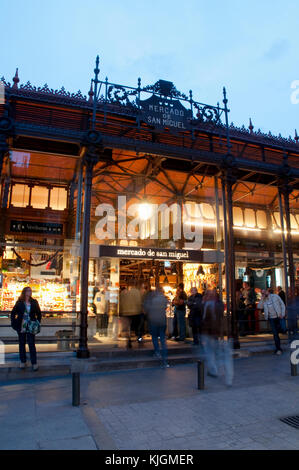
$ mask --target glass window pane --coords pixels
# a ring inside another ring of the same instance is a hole
[[[50,207],[54,210],[62,210],[66,209],[67,205],[67,192],[65,188],[53,188],[51,189],[50,202]]]
[[[243,212],[241,208],[239,207],[234,207],[233,210],[233,217],[234,225],[237,226],[243,226],[244,221],[243,220]]]
[[[203,203],[199,206],[201,206],[201,210],[204,218],[209,219],[210,219],[214,220],[215,218],[214,212],[212,207],[211,205],[206,203]]]
[[[298,225],[296,220],[293,214],[290,214],[291,229],[296,230],[298,230]]]
[[[39,186],[35,186],[32,188],[31,205],[34,208],[41,209],[45,209],[48,205],[48,193],[49,191],[47,187]]]
[[[255,213],[253,209],[245,209],[245,226],[248,227],[254,227],[256,226]]]
[[[257,213],[257,224],[258,228],[262,229],[266,229],[267,227],[267,220],[266,213],[264,211],[258,210]]]
[[[28,206],[29,202],[29,187],[26,185],[21,184],[17,184],[12,187],[12,195],[11,204],[16,207],[24,207]]]

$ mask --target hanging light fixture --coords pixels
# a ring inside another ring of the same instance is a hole
[[[173,275],[177,275],[177,270],[176,263],[172,263],[171,270],[171,274]]]
[[[247,266],[245,271],[245,275],[251,275],[251,269]]]
[[[197,276],[202,275],[206,274],[205,273],[203,269],[202,265],[200,265],[197,272]]]
[[[159,275],[162,276],[166,276],[166,274],[163,264],[162,267],[160,269]]]
[[[15,263],[16,268],[18,269],[22,267],[22,263],[20,258],[18,257],[17,256]]]

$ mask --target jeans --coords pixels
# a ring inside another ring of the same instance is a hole
[[[245,309],[239,309],[237,312],[239,323],[239,330],[240,336],[244,336],[246,335],[247,327],[247,317],[245,311]]]
[[[35,342],[35,335],[34,335],[30,333],[22,333],[18,332],[19,340],[19,348],[20,362],[22,363],[26,363],[26,338],[29,346],[31,364],[34,365],[37,363],[36,351]]]
[[[195,324],[196,325],[192,325],[192,327],[193,341],[194,345],[199,345],[200,336],[201,332],[201,330],[200,326]]]
[[[215,337],[207,335],[202,335],[202,341],[204,353],[204,358],[207,364],[207,369],[208,373],[214,376],[218,376],[219,368],[223,368],[225,377],[225,383],[228,385],[232,385],[233,377],[234,374],[233,369],[233,363],[231,341],[220,341]]]
[[[136,335],[138,338],[142,338],[143,335],[144,337],[144,323],[145,317],[144,313],[141,313],[141,314],[134,317],[135,325],[134,323],[134,328]]]
[[[255,308],[246,308],[245,313],[247,317],[247,330],[249,334],[254,334],[255,332],[256,327],[255,312]],[[249,323],[250,321],[250,325],[249,327]]]
[[[186,323],[185,319],[186,311],[177,309],[177,315],[179,330],[179,339],[181,340],[185,340],[186,336]]]
[[[161,353],[163,361],[166,362],[167,360],[167,356],[166,335],[166,326],[164,326],[150,325],[150,331],[152,336],[152,340],[154,348],[156,354],[160,354],[160,351],[158,338],[160,337],[161,349]]]
[[[281,350],[279,333],[280,329],[280,319],[278,318],[270,318],[269,320],[273,334],[276,350]]]

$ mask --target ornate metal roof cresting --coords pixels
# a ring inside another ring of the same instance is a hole
[[[226,93],[224,88],[223,108],[218,104],[215,106],[199,102],[194,100],[192,90],[189,91],[189,96],[177,90],[172,82],[164,80],[158,80],[155,84],[142,87],[140,78],[138,78],[137,87],[130,87],[109,82],[107,76],[104,81],[99,79],[99,56],[96,57],[96,66],[94,70],[94,77],[91,81],[91,86],[89,94],[90,100],[93,104],[92,128],[94,128],[97,120],[96,112],[98,108],[104,111],[104,125],[107,121],[107,112],[118,109],[135,117],[136,121],[136,129],[140,129],[145,124],[153,129],[167,129],[171,132],[190,131],[192,138],[194,138],[194,131],[204,124],[210,128],[226,128],[226,135],[229,140],[228,113]],[[225,116],[224,123],[222,121],[222,116]],[[229,151],[229,141],[228,142],[228,153]]]

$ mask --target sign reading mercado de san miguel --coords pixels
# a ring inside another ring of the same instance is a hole
[[[161,80],[158,82],[160,91],[164,96],[159,96],[154,94],[149,98],[145,100],[140,100],[139,103],[142,110],[142,116],[144,121],[148,124],[157,128],[163,128],[167,127],[175,131],[182,131],[186,130],[190,127],[189,123],[192,118],[191,110],[186,109],[179,100],[167,97],[170,93],[173,86],[173,82],[171,82]]]
[[[110,258],[139,259],[151,259],[165,261],[199,262],[204,263],[220,263],[224,261],[222,252],[214,250],[209,251],[193,250],[184,250],[174,249],[156,248],[134,247],[129,247],[110,245],[101,245],[96,248],[99,250],[97,256]]]

